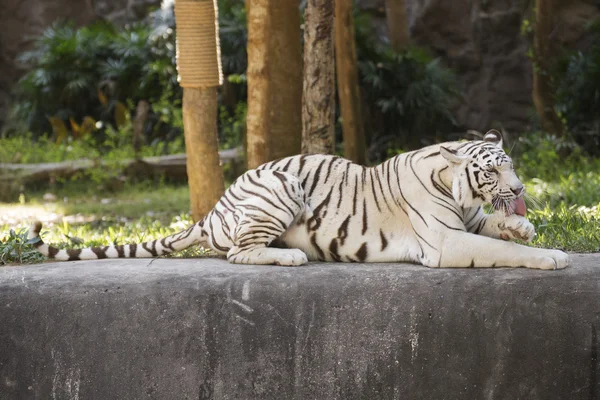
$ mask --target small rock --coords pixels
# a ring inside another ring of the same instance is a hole
[[[45,193],[43,196],[43,201],[48,202],[56,202],[57,200],[57,196],[52,193]]]

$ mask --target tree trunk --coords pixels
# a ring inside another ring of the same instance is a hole
[[[180,84],[183,88],[183,99],[182,110],[187,159],[187,168],[192,216],[195,221],[204,217],[218,202],[224,191],[224,181],[218,153],[217,120],[217,88],[222,82],[218,33],[217,0],[199,0],[184,1],[175,2],[175,12],[177,28],[177,63]]]
[[[330,154],[335,151],[335,98],[335,77],[333,35],[333,19],[334,13],[333,0],[308,0],[305,13],[303,94],[302,111],[302,153],[321,153]]]
[[[301,135],[302,60],[301,55],[300,26],[300,16],[298,6],[295,2],[272,0],[249,0],[246,2],[248,17],[248,71],[247,159],[249,168],[254,168],[270,160],[296,154],[300,151]]]
[[[269,8],[269,0],[246,0],[248,32],[247,50],[248,58],[247,76],[248,90],[247,96],[248,108],[246,120],[247,127],[246,132],[247,160],[248,168],[253,169],[269,160],[269,127],[270,102],[269,57],[268,47],[271,19]]]
[[[408,23],[405,0],[385,0],[386,14],[386,18],[389,34],[390,43],[393,50],[398,51],[404,50],[408,47],[409,43]]]
[[[352,0],[335,0],[336,7],[335,12],[335,60],[337,72],[337,84],[342,120],[344,151],[344,156],[357,163],[365,165],[366,159],[366,150],[363,119],[362,118],[356,54],[352,8]]]
[[[224,191],[224,180],[218,152],[217,123],[217,90],[215,86],[206,88],[183,88],[183,120],[185,141],[187,157],[187,167],[192,215],[194,221],[201,219],[216,205]]]
[[[144,130],[145,124],[147,120],[150,109],[150,104],[145,100],[140,100],[137,104],[135,116],[133,122],[133,146],[135,153],[136,158],[140,157],[139,156],[139,151],[145,143],[144,134]]]
[[[114,161],[83,159],[51,163],[23,164],[10,164],[0,163],[0,186],[13,182],[20,184],[46,184],[57,179],[69,179],[76,175],[89,172],[99,168],[111,169],[120,168],[120,173],[137,178],[162,177],[178,182],[187,180],[187,154],[174,154],[173,155],[146,157],[135,159],[125,159]],[[239,173],[239,165],[243,159],[241,147],[219,151],[219,156],[221,163],[228,163],[233,171],[232,178],[236,178]]]
[[[554,92],[549,71],[554,59],[554,55],[551,36],[553,29],[553,0],[536,0],[534,43],[533,44],[534,55],[533,60],[533,101],[543,129],[555,135],[562,136],[563,132],[563,125],[556,113],[554,107]]]

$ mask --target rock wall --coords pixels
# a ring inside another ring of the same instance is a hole
[[[528,41],[521,33],[521,23],[527,11],[524,0],[406,0],[409,30],[412,41],[416,44],[430,49],[456,71],[464,89],[464,97],[456,109],[456,116],[459,123],[466,128],[484,130],[493,126],[504,127],[510,132],[526,129],[533,111],[531,96],[532,82],[532,66],[526,55],[529,46]],[[560,45],[569,48],[582,47],[586,23],[595,18],[600,18],[600,2],[592,0],[580,0],[564,1],[556,0],[556,28],[554,40]],[[359,0],[363,8],[371,11],[378,18],[381,31],[385,35],[384,0]]]
[[[600,255],[571,255],[572,267],[558,271],[543,271],[518,268],[469,268],[441,269],[402,264],[314,263],[296,268],[229,264],[224,259],[128,259],[67,262],[0,267],[0,399],[238,399],[289,400],[312,399],[343,400],[387,399],[592,400],[600,399],[600,282],[598,278]]]

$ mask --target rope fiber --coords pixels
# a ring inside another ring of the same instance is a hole
[[[178,82],[182,87],[199,88],[212,87],[221,85],[223,81],[218,30],[217,9],[216,0],[201,1],[177,0],[175,3]]]

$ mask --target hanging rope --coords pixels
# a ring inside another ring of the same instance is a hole
[[[177,0],[175,4],[176,24],[178,81],[182,87],[199,88],[212,87],[221,85],[223,80],[221,64],[219,37],[216,0],[201,1]]]

